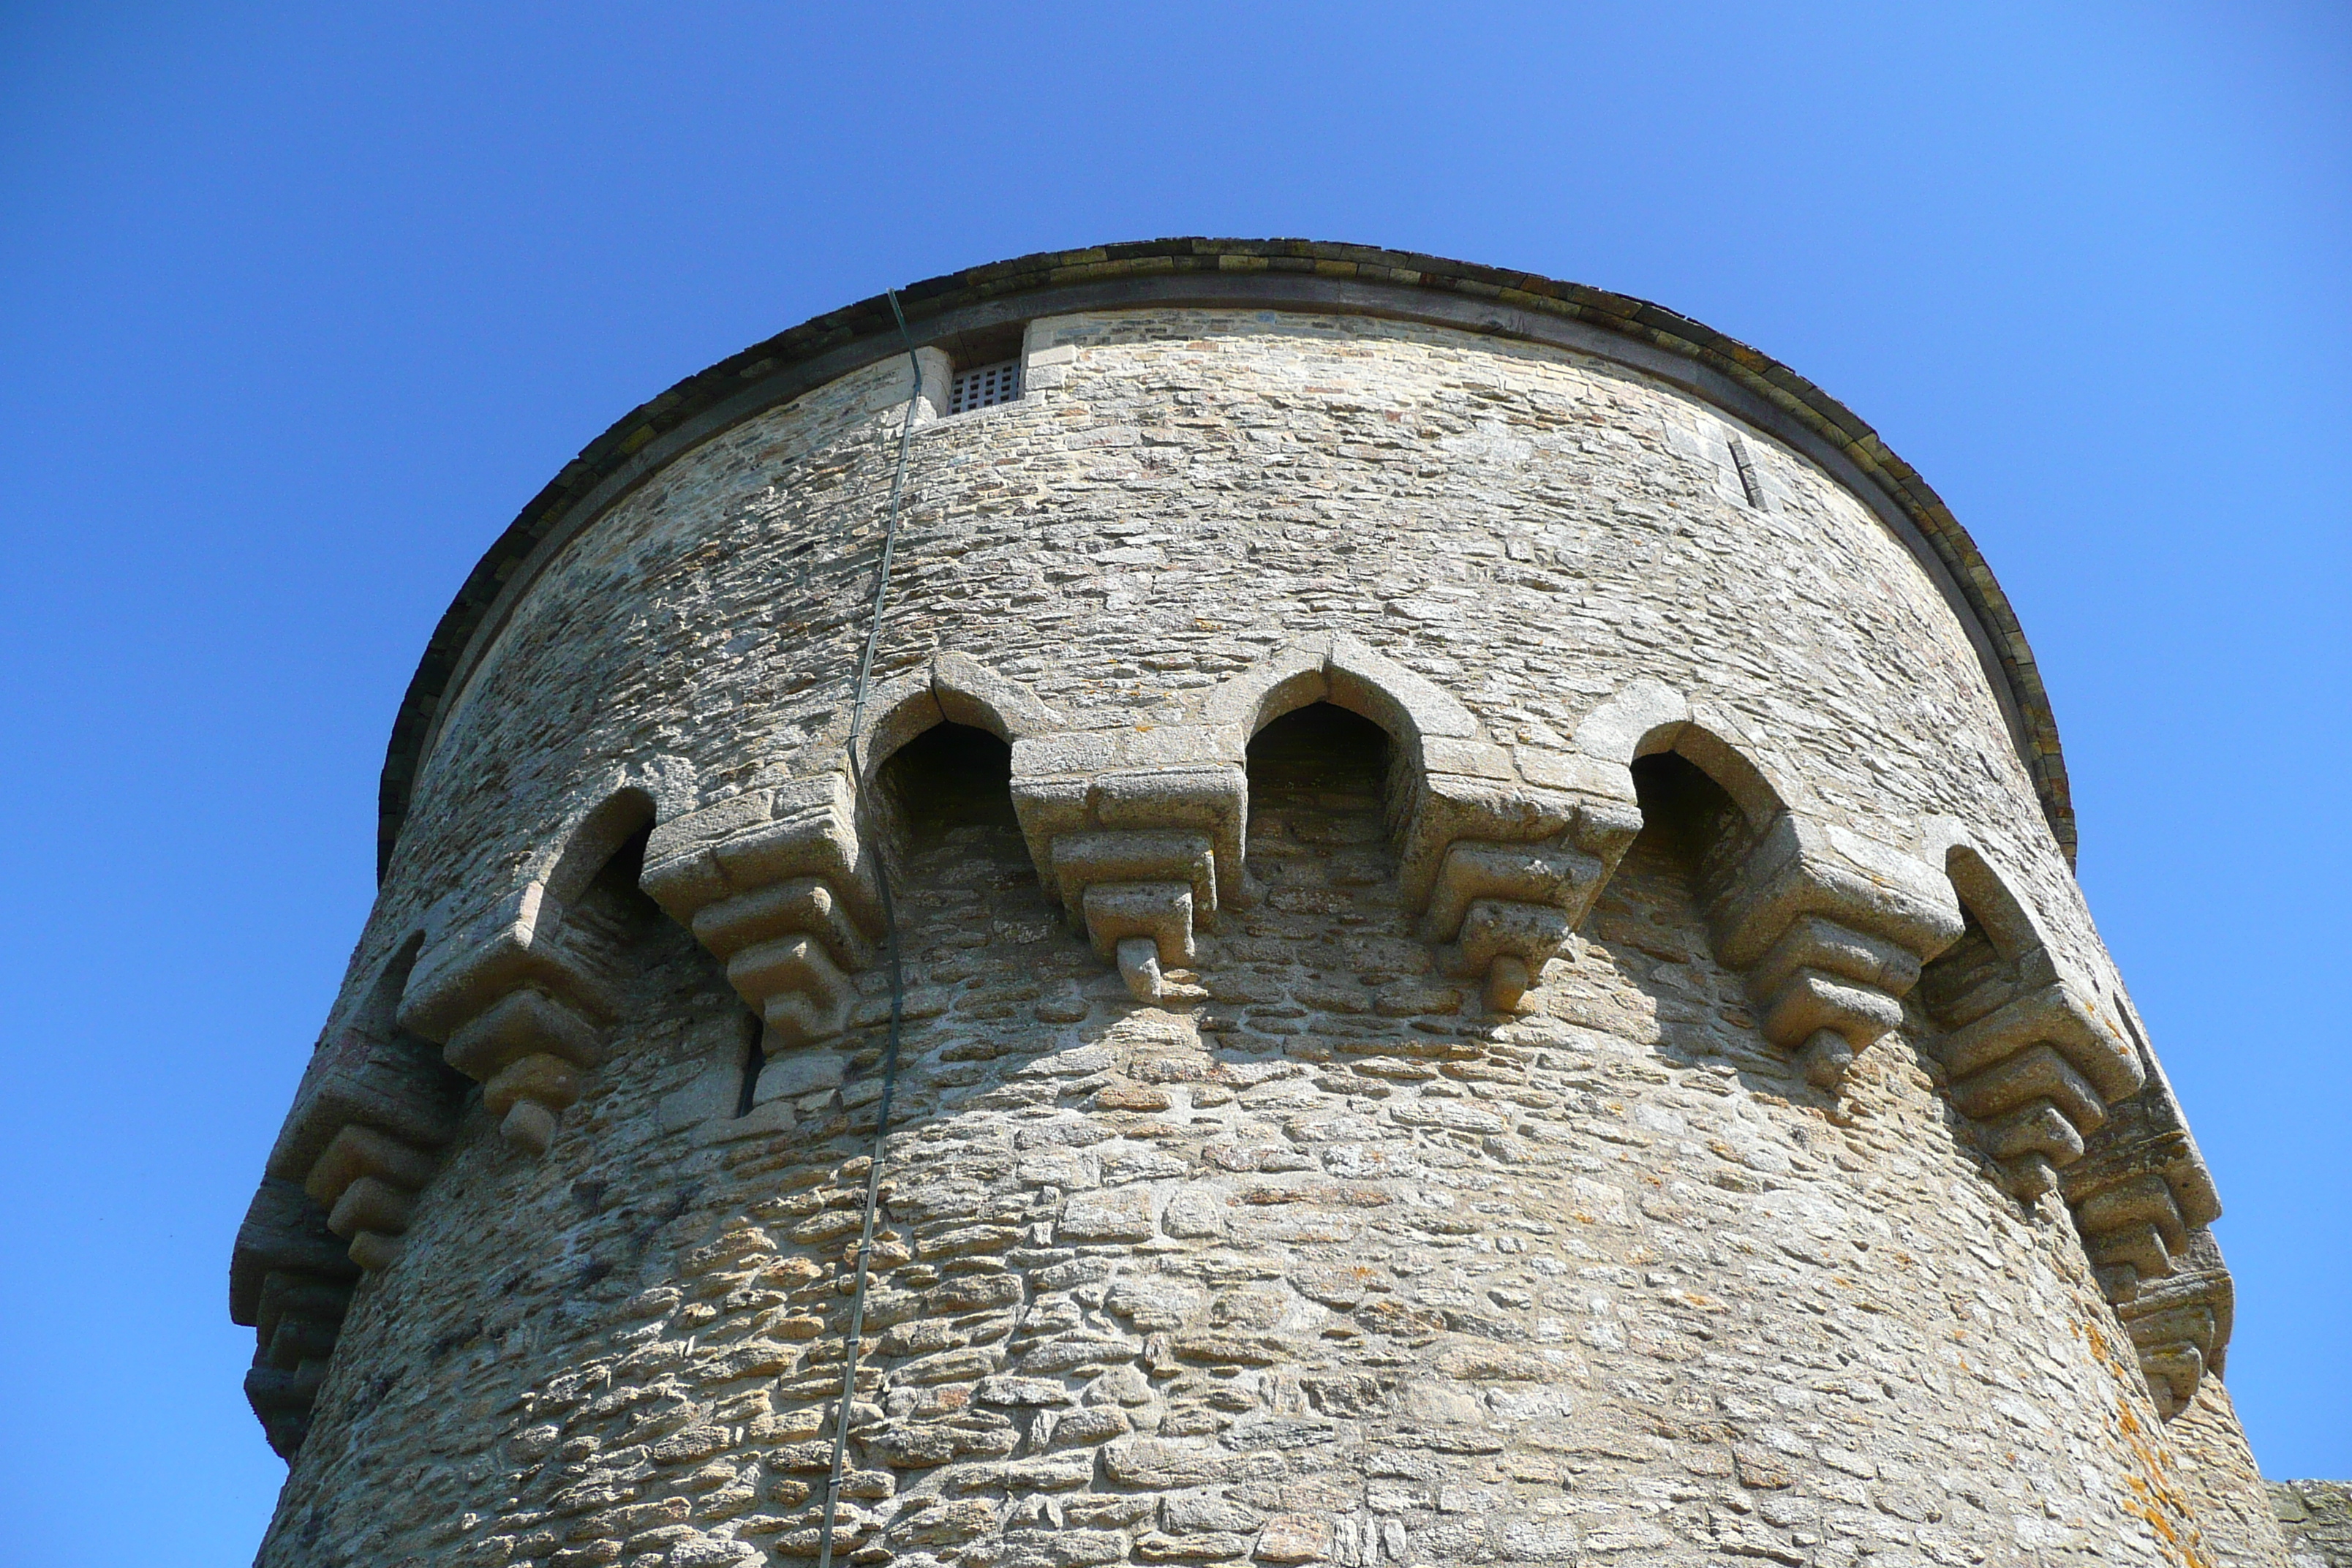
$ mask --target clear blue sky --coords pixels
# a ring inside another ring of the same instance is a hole
[[[1160,235],[1301,236],[1381,244],[1537,270],[1658,300],[1779,356],[1856,408],[1937,486],[1980,542],[2022,616],[2053,693],[2081,811],[2083,879],[2219,1176],[2241,1304],[2228,1380],[2272,1475],[2352,1475],[2352,1078],[2345,1006],[2347,529],[2352,514],[2352,15],[2339,5],[640,5],[170,6],[10,0],[0,8],[0,1559],[42,1564],[123,1551],[190,1564],[245,1562],[281,1477],[237,1391],[252,1341],[225,1317],[229,1239],[372,897],[376,774],[394,711],[427,634],[477,555],[580,445],[672,380],[808,315],[911,279],[1035,249]]]

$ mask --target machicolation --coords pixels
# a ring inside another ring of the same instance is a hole
[[[906,289],[816,319],[686,381],[623,420],[556,478],[485,557],[436,634],[397,721],[383,778],[381,892],[234,1251],[231,1315],[257,1333],[247,1394],[289,1472],[261,1563],[643,1568],[845,1562],[869,1568],[1080,1568],[1093,1564],[2288,1563],[2274,1510],[2327,1536],[2334,1493],[2264,1491],[2221,1384],[2233,1308],[2212,1183],[2071,873],[2074,830],[2056,732],[2025,638],[1976,548],[1928,487],[1843,406],[1757,353],[1653,305],[1528,276],[1340,245],[1178,240],[1018,259]]]

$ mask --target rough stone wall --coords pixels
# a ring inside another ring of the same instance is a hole
[[[1247,859],[1264,897],[1223,912],[1157,1000],[1140,1000],[1053,908],[1017,829],[980,823],[909,851],[901,902],[914,998],[845,1518],[861,1563],[1644,1561],[2268,1562],[2225,1403],[2163,1423],[2059,1196],[2011,1198],[1952,1112],[1918,1005],[1829,1093],[1764,1041],[1742,980],[1716,959],[1687,866],[1645,830],[1574,941],[1513,1014],[1486,1013],[1414,925],[1376,777],[1317,777],[1314,756],[1253,763]],[[1613,365],[1370,319],[1137,310],[1034,325],[1029,396],[918,436],[884,674],[949,647],[1034,689],[1075,731],[1182,729],[1216,685],[1306,634],[1346,632],[1454,696],[1501,744],[1561,752],[1591,710],[1637,678],[1672,683],[1802,808],[1883,840],[1949,816],[2000,862],[2066,962],[2120,994],[1961,630],[1916,561],[1859,502],[1779,446]],[[709,1564],[809,1555],[878,1053],[879,971],[862,973],[845,1033],[772,1059],[736,1117],[749,1025],[719,963],[674,923],[642,910],[603,1055],[542,1157],[513,1151],[478,1099],[416,1203],[404,1251],[358,1289],[263,1562]],[[525,599],[442,731],[337,1020],[405,942],[543,874],[572,827],[625,782],[646,788],[664,822],[835,766],[906,372],[881,367],[751,422],[657,475],[576,543]]]
[[[1544,1009],[1496,1028],[1471,1026],[1399,910],[1374,771],[1318,771],[1311,754],[1255,770],[1251,853],[1267,896],[1235,929],[1202,940],[1203,1003],[1176,1010],[1135,1003],[1047,908],[1013,827],[963,829],[914,861],[904,902],[915,1004],[869,1325],[876,1331],[845,1539],[887,1544],[902,1563],[1338,1562],[1859,1560],[1865,1554],[2027,1562],[2205,1560],[2135,1373],[2091,1328],[2101,1306],[2061,1211],[2019,1215],[1955,1150],[1927,1071],[1906,1051],[1887,1052],[1838,1112],[1756,1040],[1737,982],[1712,961],[1684,873],[1654,842],[1636,844]],[[738,1008],[679,933],[653,935],[621,1071],[542,1163],[506,1156],[480,1127],[426,1202],[415,1289],[380,1292],[345,1330],[346,1378],[299,1466],[265,1562],[730,1563],[812,1552],[824,1407],[835,1393],[877,1031],[870,1025],[762,1086],[766,1116],[661,1125],[698,1075],[730,1099],[741,1062]]]
[[[1853,497],[1768,437],[1741,432],[1768,506],[1744,506],[1726,420],[1619,367],[1536,346],[1361,318],[1138,310],[1035,323],[1031,397],[925,427],[916,443],[884,670],[906,668],[942,641],[1047,688],[1076,725],[1121,727],[1178,716],[1186,698],[1304,630],[1349,631],[1445,686],[1503,738],[1559,745],[1580,715],[1634,674],[1652,674],[1738,722],[1761,766],[1858,818],[1955,815],[2015,867],[2074,958],[2105,967],[2077,889],[2053,844],[1966,637],[1910,553]],[[740,427],[669,467],[597,524],[519,609],[441,732],[387,889],[482,884],[527,857],[625,760],[695,805],[830,762],[848,718],[842,676],[860,642],[907,371],[879,366]]]
[[[2165,1436],[2183,1459],[2180,1473],[2205,1540],[2219,1563],[2280,1568],[2285,1549],[2273,1510],[2265,1505],[2273,1490],[2263,1484],[2226,1388],[2220,1378],[2205,1378],[2189,1406],[2166,1425]]]
[[[2269,1489],[2276,1516],[2288,1542],[2293,1568],[2340,1568],[2352,1563],[2352,1483],[2315,1480],[2272,1482]]]

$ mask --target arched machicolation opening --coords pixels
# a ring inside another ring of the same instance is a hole
[[[649,812],[641,825],[632,828],[588,879],[571,903],[572,918],[596,933],[617,958],[651,940],[668,941],[679,930],[639,884],[653,822]]]
[[[1744,850],[1748,838],[1745,816],[1728,793],[1704,770],[1678,752],[1667,752],[1636,759],[1631,770],[1644,826],[1630,856],[1648,850],[1648,858],[1672,868],[1686,880],[1691,896],[1698,896],[1726,856]]]
[[[1005,742],[982,729],[944,721],[921,732],[884,761],[879,782],[894,816],[902,851],[913,858],[931,855],[956,839],[976,846],[983,841],[1009,840],[1018,850],[1020,831],[1010,793],[1011,749]]]
[[[374,1103],[373,1126],[434,1159],[457,1131],[470,1081],[446,1063],[440,1046],[398,1023],[399,1002],[424,943],[422,933],[407,938],[382,971],[345,1028],[367,1041],[382,1082],[390,1092]]]
[[[1960,900],[1964,924],[1962,937],[1923,967],[1917,987],[1918,1001],[1932,1019],[1944,1030],[1957,1029],[1985,1016],[2017,994],[2019,984],[2014,963],[2003,956],[1966,898]]]
[[[598,1047],[585,1059],[565,1053],[577,1070],[575,1084],[550,1084],[551,1093],[522,1095],[544,1102],[550,1117],[532,1118],[549,1127],[577,1100],[609,1093],[635,1076],[658,1070],[663,1051],[645,1048],[655,1042],[706,1038],[700,1020],[711,1015],[740,1015],[744,1005],[729,983],[724,963],[649,895],[640,883],[655,820],[655,803],[644,790],[628,786],[606,799],[579,823],[546,879],[547,893],[562,909],[566,950],[606,997],[607,1017],[573,1008],[594,1030]],[[498,1114],[513,1090],[498,1085],[496,1058],[486,1058],[467,1069],[485,1079],[485,1103]],[[696,1018],[696,1027],[682,1037],[670,1034],[661,1024],[680,1016]]]
[[[1316,1004],[1370,1014],[1384,990],[1390,1005],[1449,1012],[1460,998],[1433,976],[1433,949],[1419,939],[1400,899],[1397,856],[1383,812],[1396,746],[1379,725],[1339,705],[1317,701],[1274,720],[1254,736],[1247,752],[1249,805],[1247,863],[1264,898],[1246,916],[1244,935],[1223,947],[1230,963],[1217,983],[1223,991],[1253,1003],[1236,1045],[1258,1029],[1276,1036],[1295,1028],[1298,995],[1318,998]],[[1388,988],[1420,987],[1410,999]]]
[[[1331,703],[1318,700],[1271,721],[1252,738],[1247,750],[1249,793],[1254,816],[1270,808],[1339,814],[1370,813],[1376,828],[1388,782],[1391,744],[1386,731],[1368,719]]]
[[[938,984],[964,975],[967,952],[998,941],[1041,942],[1063,932],[1063,924],[1036,873],[1011,798],[1011,749],[1002,738],[977,728],[944,721],[921,732],[884,761],[876,777],[904,951],[913,984]]]
[[[1643,826],[1597,900],[1585,929],[1601,952],[1654,1003],[1656,1019],[1667,1039],[1683,1047],[1780,1072],[1783,1064],[1751,1031],[1756,1021],[1739,977],[1718,963],[1705,912],[1707,889],[1752,840],[1748,819],[1730,795],[1709,773],[1676,752],[1640,757],[1631,766]]]

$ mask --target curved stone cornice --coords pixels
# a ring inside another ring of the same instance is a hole
[[[1921,562],[1969,635],[2056,840],[2072,862],[2076,833],[2056,725],[2033,657],[2013,610],[1970,537],[1935,491],[1863,421],[1811,383],[1759,352],[1666,309],[1626,296],[1525,273],[1372,247],[1310,241],[1172,238],[1026,256],[912,284],[899,294],[916,341],[926,343],[1045,315],[1134,306],[1237,305],[1405,319],[1565,346],[1610,359],[1669,383],[1785,441],[1864,498]],[[812,319],[685,379],[614,423],[532,499],[478,563],[436,627],[404,697],[391,738],[380,786],[379,872],[388,864],[443,711],[541,565],[621,496],[680,453],[771,407],[863,366],[904,353],[886,298],[877,297]]]

